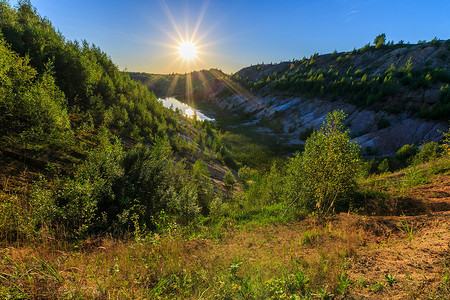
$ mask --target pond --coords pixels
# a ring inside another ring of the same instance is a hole
[[[185,115],[189,117],[194,117],[194,115],[196,115],[198,120],[202,120],[215,121],[215,119],[207,116],[200,111],[191,107],[191,106],[180,101],[173,97],[169,97],[165,98],[161,98],[157,99],[167,108],[178,109]]]

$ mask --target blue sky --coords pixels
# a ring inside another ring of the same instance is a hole
[[[85,40],[98,46],[111,57],[121,69],[154,73],[186,72],[195,69],[219,68],[228,73],[233,73],[250,64],[277,62],[310,56],[316,52],[323,53],[346,51],[361,47],[370,42],[380,33],[386,33],[387,40],[411,42],[415,43],[419,40],[432,40],[435,36],[441,39],[450,39],[450,0],[427,1],[405,0],[314,0],[309,1],[299,0],[261,0],[257,1],[243,0],[108,0],[30,0],[41,15],[48,17],[56,28],[69,40]],[[181,38],[191,38],[195,30],[195,39],[199,47],[197,58],[189,63],[179,58],[176,48]],[[16,1],[10,1],[14,6]]]

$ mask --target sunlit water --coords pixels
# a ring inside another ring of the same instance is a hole
[[[169,98],[160,98],[158,99],[165,107],[170,108],[177,109],[181,110],[183,114],[189,117],[194,117],[194,115],[196,115],[198,120],[202,120],[215,121],[214,118],[211,118],[205,115],[201,112],[191,107],[187,104],[183,103],[172,97],[167,97]]]

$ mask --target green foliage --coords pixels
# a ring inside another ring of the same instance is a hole
[[[85,162],[78,166],[75,177],[64,181],[60,189],[56,190],[58,213],[54,215],[53,223],[63,224],[66,229],[72,233],[72,237],[79,237],[98,232],[106,232],[120,233],[132,226],[139,232],[146,228],[151,229],[157,229],[159,221],[155,221],[157,216],[163,211],[168,212],[179,224],[187,224],[193,222],[199,214],[201,207],[208,211],[210,199],[212,195],[208,185],[209,177],[205,178],[205,166],[199,163],[194,167],[192,175],[186,171],[184,163],[173,164],[168,139],[158,139],[152,149],[141,145],[136,146],[133,150],[125,152],[117,138],[111,142],[113,137],[104,129],[100,135],[100,142],[97,148],[90,152]]]
[[[311,137],[306,141],[305,150],[302,155],[298,154],[291,160],[289,165],[287,182],[288,182],[287,190],[288,194],[291,199],[299,199],[300,206],[310,212],[315,212],[319,218],[323,218],[331,214],[336,206],[345,205],[351,197],[355,187],[355,180],[361,169],[361,165],[357,143],[351,142],[347,131],[342,130],[344,129],[342,123],[345,118],[345,114],[341,111],[335,111],[328,115],[321,129],[313,133]]]
[[[340,293],[345,295],[347,292],[351,283],[350,278],[344,271],[343,273],[342,273],[338,275],[338,285],[337,289]]]
[[[408,60],[403,68],[393,65],[382,72],[374,73],[367,69],[354,70],[351,62],[368,59],[363,53],[371,49],[382,49],[388,47],[394,47],[392,42],[386,43],[386,34],[381,34],[374,39],[375,46],[367,45],[362,49],[336,57],[337,53],[330,56],[336,59],[336,65],[318,65],[316,57],[304,59],[300,65],[292,70],[286,67],[286,73],[274,74],[270,75],[263,73],[254,79],[230,77],[231,82],[226,81],[227,86],[238,83],[253,92],[259,92],[263,95],[269,91],[277,94],[280,93],[284,95],[306,97],[325,97],[333,101],[341,99],[362,108],[370,107],[377,110],[381,107],[391,112],[398,113],[405,110],[424,118],[446,121],[450,111],[450,93],[446,86],[450,81],[450,72],[444,68],[431,69],[431,65],[426,65],[421,69],[413,67],[412,56]],[[438,102],[434,104],[425,103],[421,111],[417,113],[417,106],[409,105],[405,107],[398,105],[398,97],[404,99],[404,89],[415,93],[438,86],[442,87]],[[390,126],[386,120],[380,120],[379,127],[381,129]],[[328,57],[324,55],[322,61],[327,61]],[[397,45],[396,47],[406,48],[407,46]]]
[[[257,174],[256,170],[250,168],[250,167],[245,166],[241,168],[240,168],[238,172],[238,176],[240,180],[244,185],[245,186],[247,186],[248,182],[249,181]]]
[[[389,127],[391,125],[389,121],[386,118],[382,117],[378,120],[377,125],[378,130],[379,130]]]
[[[9,49],[0,35],[0,79],[0,109],[2,113],[0,116],[0,136],[7,135],[9,138],[16,137],[25,142],[40,145],[63,146],[71,137],[71,129],[66,107],[65,109],[66,101],[64,95],[55,84],[54,78],[47,71],[38,78],[36,70],[29,65],[29,59],[20,57]]]
[[[450,88],[448,84],[446,85],[441,87],[439,95],[438,102],[436,103],[430,108],[427,107],[427,109],[421,111],[421,116],[427,118],[448,121],[448,117],[450,113]]]
[[[390,169],[389,160],[386,158],[382,160],[380,164],[379,164],[377,168],[380,173],[385,173],[389,172]]]
[[[249,209],[255,208],[260,209],[284,202],[284,188],[287,179],[284,170],[284,164],[280,162],[279,164],[275,163],[271,167],[269,172],[264,172],[258,173],[254,170],[249,169],[248,171],[249,175],[243,175],[247,176],[251,175],[251,181],[244,183],[246,204],[247,204]],[[239,174],[244,172],[247,169],[243,169],[243,171],[239,170]]]
[[[393,286],[393,284],[397,281],[396,276],[391,274],[387,274],[386,276],[385,274],[385,278],[389,285],[392,286]]]
[[[113,186],[118,179],[123,175],[123,169],[121,163],[123,152],[122,146],[118,140],[113,143],[110,142],[110,134],[104,129],[99,136],[99,145],[95,150],[90,152],[85,162],[78,166],[76,176],[72,179],[67,179],[59,193],[57,201],[60,211],[58,222],[64,224],[65,227],[76,236],[82,236],[93,231],[95,226],[96,228],[108,226],[108,216],[115,207],[110,207],[105,211],[109,199],[114,197]]]
[[[50,136],[46,139],[55,140],[58,136],[60,141],[71,141],[64,133],[71,130],[66,111],[75,106],[92,116],[95,126],[105,125],[116,134],[139,141],[143,139],[152,140],[155,134],[161,136],[170,123],[176,128],[176,121],[145,86],[130,79],[128,75],[120,72],[107,55],[97,47],[86,42],[68,42],[60,33],[56,32],[49,20],[39,16],[29,2],[21,0],[16,9],[11,8],[7,2],[1,1],[0,6],[0,29],[3,34],[0,44],[0,60],[8,63],[1,63],[2,69],[0,73],[8,76],[8,80],[1,84],[7,98],[0,106],[8,112],[4,121],[14,126],[14,131],[24,123],[28,125],[26,137]],[[11,51],[5,50],[6,42],[10,45]],[[11,100],[10,96],[14,95],[15,101]],[[14,108],[10,103],[16,103]]]
[[[386,35],[383,33],[375,37],[373,44],[374,43],[376,49],[378,49],[384,46],[386,42]]]
[[[223,177],[223,181],[225,184],[226,185],[231,188],[232,187],[233,187],[236,181],[235,180],[234,176],[231,171],[228,171]]]
[[[439,155],[441,151],[440,150],[439,144],[436,142],[430,142],[428,143],[427,143],[421,147],[419,152],[414,156],[413,161],[414,164],[419,164],[424,163],[437,158]]]
[[[213,186],[210,174],[208,170],[208,166],[201,160],[197,160],[192,167],[192,176],[193,182],[197,190],[197,194],[196,197],[204,215],[208,215],[210,204],[210,202],[213,197]]]
[[[443,142],[442,147],[446,155],[450,155],[450,128],[449,131],[447,133],[443,133]]]
[[[267,286],[269,294],[271,299],[301,299],[305,298],[306,299],[311,296],[312,292],[309,286],[310,284],[310,280],[307,276],[302,270],[298,270],[298,271],[282,278],[276,278],[266,281],[265,284]]]
[[[402,220],[398,226],[397,224],[397,227],[401,232],[405,234],[410,244],[411,244],[413,239],[417,233],[413,228],[408,222],[407,220]]]
[[[396,158],[400,160],[404,163],[409,163],[410,160],[416,155],[417,151],[418,151],[416,146],[414,145],[405,144],[405,145],[400,148],[397,152],[396,154]]]

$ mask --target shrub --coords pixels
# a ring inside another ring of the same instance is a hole
[[[117,138],[114,143],[110,142],[111,137],[107,130],[102,130],[99,135],[100,142],[98,147],[90,152],[86,160],[76,168],[76,176],[72,179],[67,179],[59,193],[58,191],[58,204],[61,212],[60,216],[61,222],[69,232],[73,232],[73,237],[79,237],[102,227],[109,227],[108,223],[113,220],[117,213],[123,211],[123,204],[119,205],[120,201],[116,201],[116,194],[115,187],[124,174],[122,166],[123,149]],[[103,211],[103,218],[99,215]]]
[[[213,190],[213,186],[207,164],[201,160],[197,160],[194,164],[192,168],[192,180],[195,185],[195,188],[197,191],[198,204],[202,207],[202,213],[206,215],[209,211],[210,202],[212,198]]]
[[[235,179],[231,171],[228,171],[223,177],[223,181],[227,186],[232,187],[235,183]]]
[[[246,166],[244,166],[238,170],[238,176],[241,181],[244,185],[247,185],[247,182],[252,179],[252,177],[256,175],[257,174],[256,170]]]
[[[288,181],[287,189],[288,197],[295,201],[298,199],[300,206],[310,212],[315,212],[320,219],[324,218],[333,212],[335,206],[344,205],[347,203],[354,191],[356,178],[360,172],[361,168],[361,164],[357,142],[351,141],[347,130],[345,132],[342,123],[345,119],[345,114],[341,111],[334,111],[333,113],[329,113],[320,130],[316,131],[307,139],[304,152],[300,156],[299,152],[291,161],[288,170]]]
[[[405,144],[403,147],[398,150],[395,157],[404,163],[409,163],[409,162],[414,155],[416,155],[417,151],[417,147],[414,145]]]
[[[386,173],[390,170],[389,161],[386,157],[385,160],[384,158],[380,164],[379,164],[377,168],[380,173]]]
[[[424,145],[423,145],[419,152],[414,156],[413,161],[416,164],[424,163],[434,159],[438,157],[440,151],[439,146],[439,144],[435,142],[430,142]]]
[[[390,126],[390,122],[386,118],[382,117],[378,120],[377,125],[378,130],[385,129],[383,128],[388,128]]]
[[[443,142],[442,147],[444,151],[447,155],[450,155],[450,128],[449,131],[447,133],[443,133],[444,137],[444,138]]]

